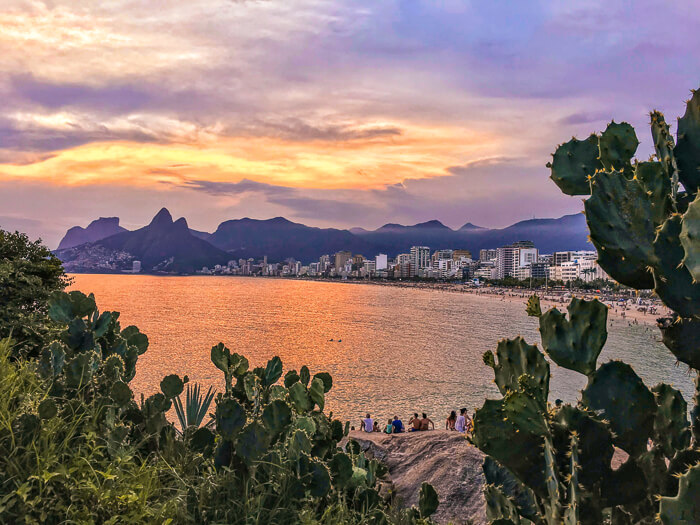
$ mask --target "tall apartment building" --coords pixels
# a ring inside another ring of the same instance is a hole
[[[491,260],[495,260],[497,257],[497,249],[481,249],[479,253],[479,259],[482,263],[483,262]]]
[[[375,266],[376,270],[386,270],[388,267],[388,262],[387,255],[385,254],[378,254],[375,258]]]
[[[532,241],[518,241],[510,245],[497,248],[496,264],[497,272],[497,278],[502,279],[508,276],[513,276],[516,269],[538,261],[538,252]]]
[[[352,258],[352,253],[348,251],[342,251],[335,253],[335,267],[337,272],[342,271],[344,268],[347,261]]]
[[[429,247],[425,246],[413,246],[410,251],[411,261],[414,265],[416,269],[416,271],[430,267],[430,251]]]
[[[398,254],[396,258],[396,264],[403,264],[411,262],[411,254],[407,254],[403,253],[405,254]]]

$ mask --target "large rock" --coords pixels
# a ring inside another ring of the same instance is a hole
[[[351,438],[358,441],[367,454],[380,460],[387,465],[400,503],[406,506],[417,505],[419,492],[422,482],[427,481],[433,485],[439,495],[440,505],[434,519],[439,523],[465,523],[469,520],[475,525],[486,524],[485,505],[482,490],[484,480],[482,470],[483,454],[477,449],[469,444],[464,435],[451,431],[429,431],[391,435],[355,431],[350,433]]]

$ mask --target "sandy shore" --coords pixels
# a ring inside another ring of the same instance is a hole
[[[484,301],[505,301],[522,304],[524,312],[526,302],[533,293],[540,296],[542,310],[556,307],[563,312],[573,296],[589,300],[597,298],[609,307],[608,319],[630,323],[656,326],[657,318],[671,316],[672,312],[657,299],[644,298],[641,305],[633,304],[633,300],[626,296],[627,303],[620,303],[621,295],[607,296],[588,291],[549,291],[545,294],[542,290],[529,290],[513,288],[491,287],[481,287],[477,288],[459,283],[433,283],[394,281],[349,280],[345,281],[329,279],[323,282],[333,282],[345,284],[387,286],[425,290],[449,293],[469,294]]]

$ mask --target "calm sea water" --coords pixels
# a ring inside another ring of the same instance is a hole
[[[161,277],[142,275],[76,275],[73,288],[95,293],[100,310],[120,310],[122,327],[133,323],[149,336],[149,350],[140,358],[132,388],[147,395],[158,391],[161,378],[170,373],[187,374],[193,381],[223,389],[223,376],[210,362],[210,347],[221,341],[232,350],[247,356],[253,366],[263,366],[271,356],[280,355],[286,369],[308,365],[312,372],[331,372],[335,384],[327,397],[328,410],[355,423],[367,411],[384,420],[396,414],[403,418],[416,411],[425,411],[440,423],[451,409],[480,407],[485,396],[498,397],[491,369],[482,363],[482,353],[496,347],[498,339],[522,335],[529,343],[539,342],[536,319],[526,316],[523,304],[464,294],[382,286],[238,277]],[[609,325],[609,338],[598,363],[617,358],[630,363],[650,387],[662,380],[680,389],[688,401],[692,394],[692,384],[683,367],[675,367],[675,360],[659,341],[658,329],[614,320]],[[574,402],[585,385],[585,376],[552,365],[551,398]]]

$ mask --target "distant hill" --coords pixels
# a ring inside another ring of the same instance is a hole
[[[149,225],[134,231],[124,230],[97,240],[56,250],[68,271],[119,271],[131,268],[132,260],[141,260],[143,271],[163,271],[179,273],[190,273],[203,267],[224,264],[230,259],[268,257],[269,262],[279,262],[291,257],[304,263],[315,261],[322,255],[344,250],[371,257],[379,253],[386,253],[391,257],[408,252],[413,245],[426,245],[432,250],[446,248],[470,250],[476,259],[482,248],[495,248],[520,240],[532,240],[542,253],[565,250],[593,249],[587,239],[588,231],[583,214],[568,215],[555,219],[533,219],[522,221],[502,229],[489,229],[467,223],[458,230],[454,230],[435,220],[408,226],[390,222],[375,230],[356,228],[349,230],[311,227],[290,221],[282,217],[264,220],[246,218],[226,221],[220,224],[214,233],[190,230],[184,217],[175,221],[164,207],[154,218]],[[95,224],[108,219],[99,219],[85,229],[71,228],[62,242],[69,245],[78,239],[77,233],[87,232]],[[109,224],[118,226],[118,218],[111,218]]]
[[[135,231],[125,231],[100,240],[71,249],[56,251],[58,257],[62,259],[68,271],[86,271],[107,263],[109,259],[115,261],[115,270],[130,269],[132,260],[141,261],[143,271],[161,271],[177,273],[190,273],[203,267],[218,264],[225,264],[231,259],[230,255],[191,233],[184,218],[174,221],[168,210],[163,207],[148,225]]]
[[[68,230],[58,246],[58,250],[62,250],[74,247],[83,244],[97,241],[118,233],[128,231],[119,225],[120,218],[116,217],[102,217],[93,221],[85,228],[78,226],[73,227]]]
[[[370,256],[375,254],[376,247],[364,239],[353,234],[349,231],[330,228],[325,229],[312,227],[290,221],[282,217],[266,220],[258,220],[246,218],[226,221],[220,224],[217,230],[207,239],[213,245],[232,254],[237,258],[260,257],[267,255],[270,261],[281,261],[290,257],[306,262],[317,259],[324,254],[331,254],[344,249]]]
[[[391,255],[409,251],[412,245],[425,245],[433,250],[442,248],[467,249],[471,251],[474,257],[478,257],[479,250],[486,248],[494,248],[522,240],[532,240],[541,252],[548,253],[555,251],[593,249],[588,240],[588,231],[583,214],[574,214],[555,219],[533,219],[522,221],[502,229],[489,229],[467,223],[458,230],[452,230],[438,221],[431,221],[410,226],[404,226],[396,224],[388,224],[372,231],[355,229],[355,235],[362,237],[382,251]]]

